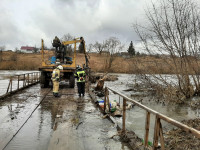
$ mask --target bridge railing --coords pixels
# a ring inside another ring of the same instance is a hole
[[[144,146],[147,147],[148,145],[149,132],[150,124],[150,116],[151,114],[155,115],[154,133],[153,142],[153,150],[157,149],[158,145],[159,137],[160,139],[161,149],[164,150],[164,140],[163,131],[162,127],[161,120],[163,120],[183,130],[188,133],[190,133],[197,137],[198,138],[200,138],[200,131],[197,130],[177,121],[162,114],[149,108],[134,100],[112,89],[108,87],[105,87],[105,92],[104,109],[104,113],[106,110],[106,104],[107,104],[110,111],[109,98],[109,91],[111,91],[115,94],[117,94],[122,97],[123,97],[123,108],[122,129],[122,133],[125,133],[126,129],[126,103],[129,102],[130,102],[137,106],[146,111],[145,131],[144,140]]]
[[[4,98],[9,95],[18,91],[22,89],[24,89],[24,88],[37,83],[40,81],[40,72],[34,72],[30,73],[22,74],[18,75],[10,76],[9,83],[5,94],[1,96],[0,95],[0,99]]]

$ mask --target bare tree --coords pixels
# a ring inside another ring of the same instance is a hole
[[[65,45],[64,48],[65,46],[64,50],[65,48],[65,52],[67,56],[72,56],[73,52],[73,50],[72,45]],[[61,39],[63,41],[71,41],[75,39],[76,38],[69,33],[68,33],[64,35],[63,36]]]
[[[101,53],[105,50],[106,46],[104,42],[102,43],[101,43],[97,41],[96,41],[94,45],[93,46],[96,51],[101,55]]]
[[[199,50],[200,42],[200,24],[199,11],[196,4],[193,0],[160,0],[159,5],[152,3],[152,8],[146,8],[146,15],[148,22],[147,26],[142,26],[138,24],[134,24],[134,28],[143,43],[144,48],[149,54],[153,54],[158,53],[168,55],[171,61],[167,60],[166,61],[167,66],[172,68],[178,80],[177,85],[174,85],[174,87],[178,87],[177,89],[179,93],[183,94],[187,98],[188,98],[196,94],[200,95],[200,80],[199,76],[200,68],[197,56]],[[169,86],[165,79],[159,78],[163,83]]]
[[[105,41],[105,49],[106,49],[108,53],[106,61],[105,69],[108,71],[110,70],[113,62],[116,56],[114,55],[119,52],[123,49],[124,45],[122,44],[121,43],[119,39],[115,37],[111,37]]]
[[[75,37],[68,33],[64,35],[63,36],[61,39],[63,41],[70,41],[74,39],[75,39]]]
[[[5,50],[5,46],[0,46],[0,61],[4,60],[2,59],[3,55],[3,51]]]
[[[89,44],[88,46],[87,44],[87,51],[88,53],[92,51],[93,47],[93,44]]]

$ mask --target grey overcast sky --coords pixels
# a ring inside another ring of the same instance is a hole
[[[129,44],[131,40],[136,43],[138,38],[131,25],[137,20],[141,20],[144,15],[144,9],[146,5],[146,0],[0,0],[0,46],[6,46],[6,49],[10,49],[14,50],[16,47],[19,48],[22,46],[34,46],[41,47],[41,39],[44,39],[46,45],[50,47],[51,46],[51,42],[56,35],[61,38],[65,34],[69,33],[74,36],[77,37],[83,36],[85,38],[86,44],[93,43],[97,41],[103,42],[102,41],[112,36],[119,38],[124,44]]]

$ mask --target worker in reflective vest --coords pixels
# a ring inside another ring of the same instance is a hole
[[[83,97],[85,94],[85,80],[86,74],[84,70],[79,66],[78,67],[77,65],[76,72],[74,75],[75,78],[77,78],[77,85],[78,89],[79,97],[81,97],[81,93]]]
[[[63,70],[63,67],[60,65],[58,66],[54,69],[52,75],[52,79],[51,77],[53,84],[53,94],[55,97],[59,97],[59,89],[60,75],[60,70]]]

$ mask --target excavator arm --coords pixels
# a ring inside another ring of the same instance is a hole
[[[76,48],[76,43],[80,43],[79,47],[79,51],[83,53],[84,53],[85,57],[86,67],[89,67],[88,63],[89,65],[89,60],[87,55],[85,46],[85,42],[83,37],[79,37],[81,38],[77,38],[71,41],[63,41],[62,44],[64,45],[75,44],[75,50]]]

